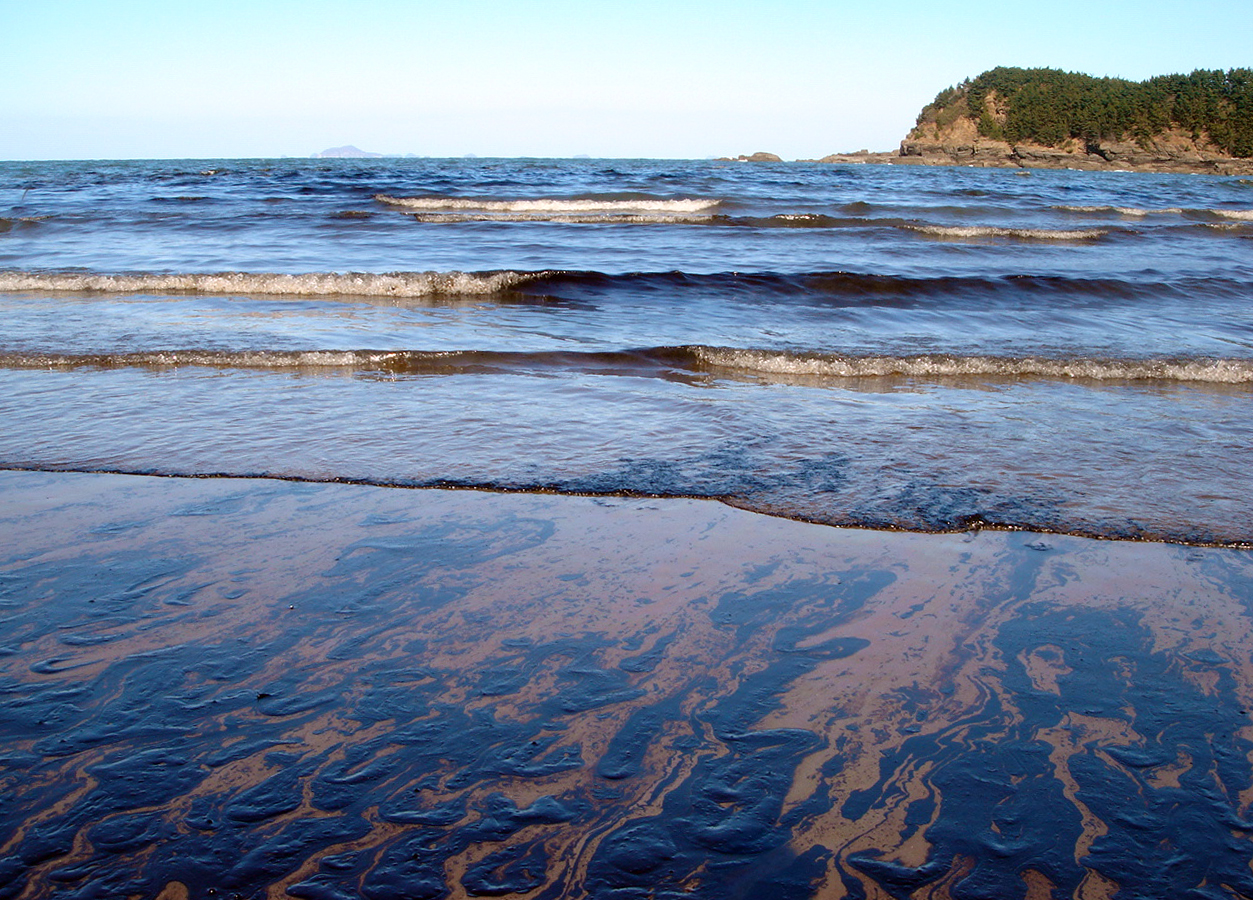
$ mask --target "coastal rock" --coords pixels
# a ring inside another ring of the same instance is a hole
[[[863,149],[855,152],[830,154],[819,159],[804,161],[837,164],[879,164],[892,162],[897,155],[893,152],[874,152]]]
[[[894,162],[933,165],[961,165],[981,167],[1008,167],[1110,171],[1126,170],[1168,173],[1204,173],[1226,175],[1253,175],[1253,160],[1229,157],[1217,151],[1202,139],[1196,139],[1176,129],[1162,133],[1142,143],[1131,141],[1104,141],[1086,145],[1078,140],[1070,140],[1057,147],[1028,142],[1011,143],[980,136],[974,122],[967,118],[960,118],[944,127],[931,121],[916,126],[902,142]]]
[[[721,158],[721,161],[736,161],[759,162],[783,162],[782,157],[772,153],[761,151],[748,155],[742,154],[734,158],[728,157]]]

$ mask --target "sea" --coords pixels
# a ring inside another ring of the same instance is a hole
[[[248,477],[408,487],[614,496],[712,498],[759,513],[832,525],[912,531],[1018,530],[1243,547],[1253,542],[1250,466],[1253,448],[1253,179],[1221,176],[874,165],[606,159],[224,159],[220,160],[0,162],[0,469]]]
[[[653,900],[1253,896],[1253,511],[1248,473],[1253,456],[1253,181],[1217,176],[670,160],[376,159],[0,162],[0,898],[424,900],[472,896]]]

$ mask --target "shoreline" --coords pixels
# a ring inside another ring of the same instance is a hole
[[[1253,849],[1225,824],[1250,814],[1253,620],[1245,587],[1253,581],[1253,555],[1240,551],[1009,533],[930,535],[823,528],[695,501],[389,490],[337,484],[2,471],[0,517],[11,537],[0,552],[4,612],[0,674],[8,699],[0,777],[10,801],[0,818],[0,869],[29,896],[283,894],[302,897],[511,892],[557,897],[648,891],[703,900],[744,895],[833,896],[909,883],[939,891],[1021,896],[1024,884],[1065,897],[1098,886],[1185,892],[1207,877],[1245,888]]]
[[[197,473],[172,473],[114,468],[41,468],[0,465],[0,473],[61,474],[95,475],[200,481],[251,481],[322,485],[339,485],[390,490],[468,492],[508,496],[521,495],[598,499],[700,501],[718,503],[730,508],[769,518],[819,527],[891,534],[944,535],[977,534],[981,532],[1067,537],[1085,540],[1133,544],[1147,544],[1246,551],[1253,550],[1253,540],[1193,540],[1160,535],[1150,532],[1131,535],[1108,534],[1077,529],[1067,530],[999,522],[979,516],[968,516],[949,527],[908,527],[886,524],[834,521],[797,513],[773,510],[732,495],[689,494],[620,490],[590,491],[541,486],[516,486],[459,482],[439,479],[425,484],[333,476],[322,477],[259,473],[244,474],[227,472]]]
[[[1070,153],[1054,148],[1032,146],[1012,147],[990,147],[966,146],[958,148],[921,150],[907,155],[899,151],[839,153],[816,159],[796,160],[800,162],[855,165],[893,165],[1011,169],[1024,171],[1037,170],[1051,170],[1146,174],[1195,174],[1225,177],[1244,177],[1253,175],[1253,158],[1216,157],[1184,162],[1168,157],[1156,158],[1141,162],[1132,162],[1125,159],[1108,159],[1096,153]]]

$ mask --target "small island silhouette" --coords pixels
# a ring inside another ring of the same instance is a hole
[[[384,154],[362,150],[354,145],[346,145],[332,148],[311,154],[311,158],[383,158]]]

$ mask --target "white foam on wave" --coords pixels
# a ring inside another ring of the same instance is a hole
[[[1253,221],[1253,210],[1205,209],[1187,209],[1178,207],[1160,208],[1142,208],[1105,205],[1086,206],[1074,205],[1059,205],[1052,208],[1062,211],[1089,214],[1097,214],[1116,213],[1126,217],[1141,218],[1158,215],[1207,215],[1240,221]]]
[[[1110,232],[1100,229],[1090,229],[1068,230],[1011,228],[995,226],[951,226],[929,225],[903,225],[908,230],[934,237],[967,239],[987,237],[1007,237],[1025,240],[1093,240],[1104,236]]]
[[[381,297],[417,297],[435,294],[488,294],[506,290],[544,274],[506,271],[481,273],[454,272],[332,273],[281,274],[235,272],[213,273],[184,273],[124,275],[24,272],[0,272],[0,291],[45,291],[68,292],[236,294],[261,295],[343,295]]]
[[[720,201],[700,198],[670,199],[623,199],[617,200],[589,199],[547,198],[508,200],[493,200],[465,197],[401,197],[379,194],[373,199],[387,204],[411,209],[429,211],[470,211],[505,213],[559,214],[584,213],[638,213],[691,214],[713,209]]]
[[[0,354],[0,364],[9,368],[62,369],[88,366],[109,367],[181,368],[186,367],[272,369],[383,369],[412,363],[416,360],[436,362],[454,351],[428,351],[417,353],[410,351],[344,350],[307,350],[291,351],[251,350],[229,351],[186,349],[175,350],[169,349],[115,354]]]
[[[708,347],[694,347],[692,351],[699,362],[709,367],[780,376],[844,378],[881,377],[1005,377],[1102,380],[1157,380],[1230,384],[1253,384],[1253,359],[1132,360],[1083,358],[1064,360],[1030,357],[947,356],[937,355],[898,357],[811,356],[767,351]]]
[[[1231,358],[1161,359],[1134,360],[1130,359],[1011,357],[932,355],[900,356],[867,356],[813,355],[767,350],[692,345],[639,351],[667,368],[677,364],[709,371],[782,379],[933,378],[1004,378],[1115,381],[1158,381],[1240,385],[1253,384],[1253,359]],[[364,370],[438,374],[480,364],[513,365],[526,362],[560,368],[578,364],[579,354],[554,360],[546,354],[522,354],[512,361],[486,358],[473,351],[443,350],[373,350],[363,349],[249,350],[165,349],[124,353],[84,354],[0,354],[0,367],[24,369],[57,369],[87,367],[205,368]]]
[[[411,213],[411,217],[419,222],[438,224],[452,224],[472,222],[541,222],[561,224],[701,224],[709,221],[711,217],[691,215],[599,214],[531,213],[498,213],[488,212],[479,214],[465,213]]]
[[[1059,205],[1052,208],[1062,211],[1088,214],[1107,213],[1116,213],[1126,217],[1141,218],[1153,215],[1180,215],[1186,211],[1182,208],[1175,207],[1167,208],[1144,208],[1103,205],[1084,206],[1080,205]]]

